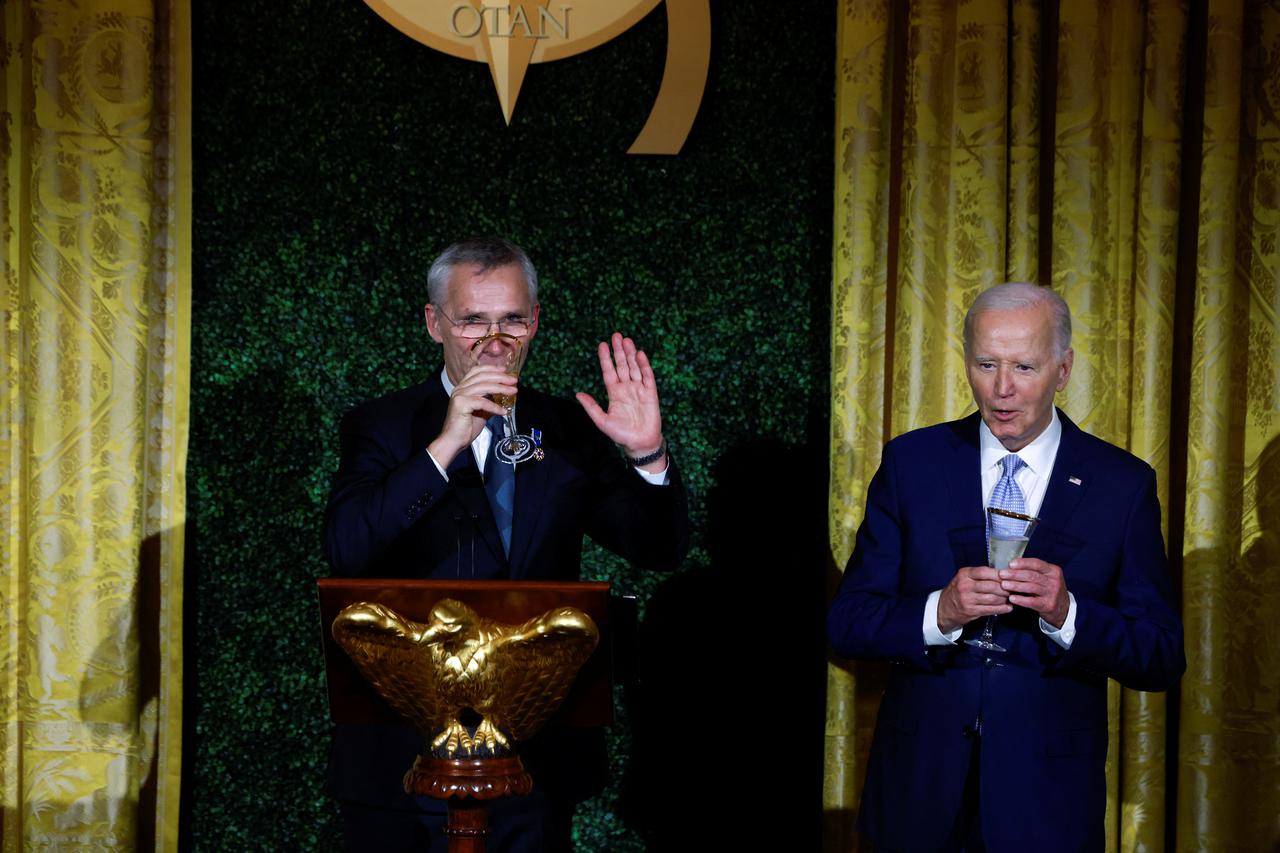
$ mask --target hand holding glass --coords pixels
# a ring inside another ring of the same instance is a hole
[[[990,566],[998,570],[1007,569],[1011,560],[1022,557],[1039,519],[1028,515],[994,507],[987,507],[988,558]],[[1007,650],[993,640],[996,615],[987,616],[981,635],[965,642],[970,645],[989,651],[1003,652]]]
[[[473,364],[488,364],[502,367],[508,375],[518,376],[522,365],[522,341],[518,338],[502,331],[477,339],[470,351]],[[517,395],[514,391],[509,394],[493,394],[488,397],[506,410],[505,419],[506,424],[505,437],[499,440],[495,448],[495,454],[499,460],[514,465],[531,457],[535,452],[534,442],[527,436],[517,434],[513,412]]]

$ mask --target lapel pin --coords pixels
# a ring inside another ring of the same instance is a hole
[[[545,457],[545,452],[542,447],[542,434],[540,429],[532,428],[530,431],[535,447],[532,457],[534,461],[542,461]]]
[[[1079,486],[1082,485],[1082,480],[1076,476],[1072,476],[1067,479],[1071,484]]]

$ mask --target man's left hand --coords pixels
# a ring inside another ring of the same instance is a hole
[[[1018,558],[1011,561],[1008,569],[1000,570],[1001,586],[1009,595],[1009,604],[1026,607],[1039,613],[1045,622],[1059,629],[1064,625],[1069,608],[1069,598],[1061,567],[1036,558]]]
[[[598,354],[607,398],[607,411],[601,408],[589,394],[578,392],[576,397],[598,429],[622,448],[629,456],[637,458],[650,454],[662,446],[663,441],[660,410],[654,375],[646,354],[637,349],[633,340],[615,332],[610,343],[599,343]],[[660,458],[644,468],[660,471],[666,467],[666,458]]]

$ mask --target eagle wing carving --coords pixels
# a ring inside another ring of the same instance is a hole
[[[497,656],[503,673],[498,679],[499,695],[492,717],[500,730],[509,731],[516,740],[524,740],[533,735],[559,706],[567,694],[579,670],[598,644],[598,630],[588,615],[574,608],[562,607],[538,616],[517,627],[501,640]]]
[[[396,711],[410,720],[432,741],[432,749],[451,757],[460,749],[463,754],[500,753],[513,740],[523,740],[534,734],[564,699],[578,671],[598,644],[598,629],[587,614],[570,607],[556,608],[518,625],[506,625],[478,616],[469,606],[447,598],[435,604],[426,624],[409,620],[382,605],[362,602],[343,609],[333,624],[334,637],[349,654],[364,677]],[[468,709],[481,719],[472,732],[462,721]]]
[[[382,605],[363,602],[344,608],[333,624],[333,636],[352,659],[363,676],[394,710],[411,721],[425,734],[437,731],[447,720],[451,703],[441,691],[436,667],[431,664],[431,641],[423,642],[428,626],[405,618]]]

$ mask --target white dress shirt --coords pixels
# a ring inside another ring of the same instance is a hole
[[[1013,477],[1023,494],[1027,514],[1037,516],[1043,501],[1060,444],[1062,426],[1055,407],[1052,411],[1051,422],[1034,440],[1017,452],[1024,464]],[[985,423],[980,421],[979,428],[981,481],[984,513],[1002,473],[1002,459],[1010,453],[992,433]],[[937,609],[942,590],[934,590],[926,601],[923,623],[923,632],[926,645],[954,645],[962,633],[963,627],[945,634],[939,630],[937,622]],[[1059,629],[1040,619],[1039,624],[1042,631],[1064,649],[1070,647],[1075,635],[1076,602],[1073,595],[1068,591],[1069,607],[1063,626]]]

